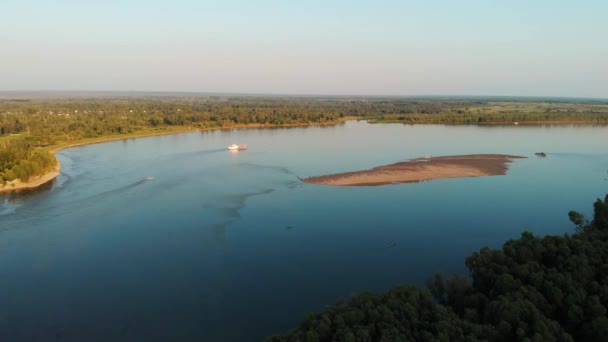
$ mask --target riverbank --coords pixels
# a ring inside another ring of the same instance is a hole
[[[53,170],[42,175],[33,177],[29,182],[23,182],[18,179],[8,182],[4,186],[0,186],[0,193],[36,188],[53,180],[60,175],[61,164],[54,154],[64,149],[81,146],[103,143],[113,141],[174,134],[221,130],[244,129],[265,129],[316,126],[327,126],[342,123],[353,118],[346,117],[333,122],[315,123],[301,123],[277,125],[265,124],[251,124],[235,125],[222,127],[202,128],[189,126],[165,127],[153,130],[147,130],[128,134],[114,135],[79,140],[71,142],[64,142],[44,148],[55,156],[56,166]]]
[[[468,155],[436,157],[419,158],[367,170],[320,176],[301,179],[303,182],[317,184],[339,186],[373,186],[398,183],[410,183],[438,179],[505,175],[508,169],[508,164],[515,159],[526,158],[519,156],[492,154]]]

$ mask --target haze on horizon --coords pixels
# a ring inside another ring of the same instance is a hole
[[[362,95],[480,95],[585,97],[608,98],[608,23],[605,19],[608,3],[597,0],[575,2],[541,0],[533,2],[518,0],[505,2],[436,0],[432,1],[254,1],[237,0],[217,1],[177,0],[173,1],[142,0],[90,2],[71,0],[7,0],[0,2],[0,91],[63,90],[99,91],[142,91]]]

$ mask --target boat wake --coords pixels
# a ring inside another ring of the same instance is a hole
[[[155,178],[154,176],[150,176],[130,184],[114,189],[104,192],[98,194],[91,197],[96,197],[103,196],[114,193],[121,192],[134,188],[150,181],[154,180]]]

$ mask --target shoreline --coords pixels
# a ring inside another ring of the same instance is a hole
[[[177,129],[165,131],[153,131],[128,134],[120,136],[110,136],[95,138],[91,138],[71,143],[64,143],[49,147],[48,152],[52,154],[55,159],[57,164],[53,170],[41,175],[34,177],[35,179],[23,183],[19,179],[11,181],[0,187],[0,193],[10,192],[28,189],[34,189],[52,181],[60,175],[61,165],[60,161],[56,158],[56,153],[64,149],[122,140],[159,136],[176,134],[222,130],[243,129],[263,129],[319,126],[321,127],[334,125],[342,123],[352,119],[351,117],[347,117],[334,122],[320,123],[301,123],[277,125],[267,124],[236,125],[232,126],[207,128],[181,127]]]
[[[414,183],[438,179],[476,177],[505,175],[508,170],[508,165],[516,159],[522,159],[527,157],[510,155],[490,154],[477,154],[473,155],[466,155],[434,157],[417,158],[402,162],[381,166],[366,170],[303,178],[299,179],[306,183],[335,186],[376,186],[389,184]]]
[[[54,170],[46,173],[40,176],[35,177],[35,179],[27,182],[22,182],[18,179],[6,183],[8,184],[0,188],[0,193],[7,192],[17,191],[21,190],[37,188],[53,180],[60,175],[61,164],[57,160],[57,165]]]

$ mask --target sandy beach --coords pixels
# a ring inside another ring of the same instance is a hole
[[[440,157],[418,158],[389,165],[382,166],[367,170],[327,175],[301,179],[303,182],[317,184],[339,186],[373,186],[397,183],[408,183],[425,181],[435,179],[473,177],[506,175],[509,164],[515,159],[526,158],[520,156],[493,154],[476,154],[472,155],[446,156]]]

